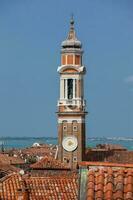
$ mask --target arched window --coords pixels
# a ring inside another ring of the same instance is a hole
[[[63,120],[62,123],[63,121],[63,131],[67,131],[67,120]]]
[[[73,132],[78,131],[78,127],[77,120],[73,120],[72,122],[73,126],[73,131],[75,131]]]
[[[72,99],[73,97],[73,79],[68,79],[67,84],[68,92],[67,97],[68,95],[68,99]]]

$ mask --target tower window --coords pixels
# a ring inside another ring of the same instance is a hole
[[[68,99],[72,99],[73,97],[73,79],[68,79],[67,85],[68,87]]]
[[[63,131],[67,131],[67,126],[65,124],[63,127]]]
[[[67,163],[69,163],[69,160],[65,157],[63,157],[63,161]]]
[[[63,157],[63,161],[66,162],[67,160],[67,158],[65,157]]]
[[[66,80],[64,78],[64,98],[66,98]]]
[[[73,127],[73,131],[77,131],[77,126],[75,124]]]
[[[75,79],[75,99],[77,96],[77,79]]]
[[[73,64],[73,55],[67,55],[67,64]]]
[[[77,157],[73,157],[73,162],[77,162]]]

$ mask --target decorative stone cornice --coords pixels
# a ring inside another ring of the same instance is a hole
[[[85,73],[86,71],[84,66],[80,66],[80,67],[72,65],[62,65],[57,68],[57,72],[62,73],[63,73],[63,71],[69,68],[70,69],[74,69],[75,70],[79,73]]]

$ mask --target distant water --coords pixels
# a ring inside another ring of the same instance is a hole
[[[0,140],[0,147],[1,149],[2,145],[7,149],[18,148],[23,148],[32,146],[32,144],[36,142],[40,143],[51,144],[56,144],[58,143],[58,139],[57,138],[47,137],[1,137]],[[133,138],[115,137],[111,138],[107,137],[109,138],[104,137],[100,138],[95,137],[97,138],[87,138],[87,146],[90,147],[94,147],[98,144],[119,144],[125,147],[129,150],[133,150]]]

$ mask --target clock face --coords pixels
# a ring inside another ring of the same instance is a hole
[[[62,145],[65,150],[69,152],[71,152],[75,150],[77,148],[78,144],[77,138],[74,136],[68,136],[64,138],[62,142]]]

